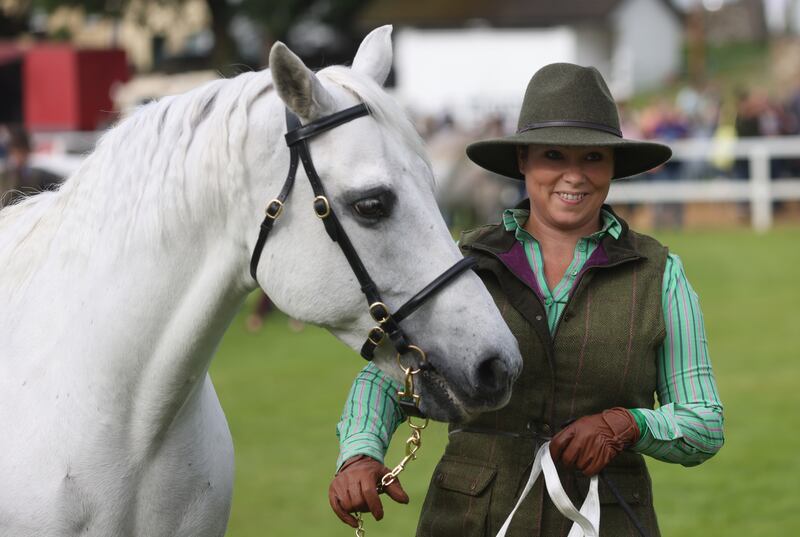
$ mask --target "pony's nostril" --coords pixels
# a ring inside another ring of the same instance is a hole
[[[500,357],[493,356],[483,360],[478,366],[476,379],[477,383],[477,389],[482,392],[495,393],[505,389],[508,385],[509,377],[509,372],[505,363]]]

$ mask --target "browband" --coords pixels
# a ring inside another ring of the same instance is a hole
[[[334,128],[359,117],[365,116],[370,114],[368,107],[363,103],[354,106],[335,113],[329,116],[318,119],[307,124],[290,129],[285,135],[286,143],[290,147],[300,141]],[[298,120],[297,125],[300,125]]]

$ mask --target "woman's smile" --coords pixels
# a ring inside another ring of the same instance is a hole
[[[598,215],[608,193],[614,169],[614,154],[612,148],[589,146],[554,146],[533,145],[519,150],[519,168],[525,177],[526,186],[531,202],[531,217],[528,224],[533,227],[543,226],[552,231],[569,234],[579,237],[588,235],[598,230],[600,226]]]
[[[588,194],[584,192],[556,192],[557,196],[568,205],[576,205],[580,203]]]

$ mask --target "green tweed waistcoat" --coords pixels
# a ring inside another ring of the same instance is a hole
[[[447,448],[433,475],[417,529],[417,537],[494,537],[514,506],[526,482],[537,447],[571,420],[616,406],[653,409],[656,386],[656,353],[665,335],[660,290],[668,251],[654,239],[634,232],[620,219],[623,229],[619,240],[607,235],[584,266],[553,336],[549,332],[542,297],[520,242],[500,225],[484,226],[461,236],[461,251],[479,258],[478,271],[519,343],[524,362],[523,372],[515,385],[510,403],[501,410],[486,413],[465,424],[451,425]],[[642,456],[625,450],[604,471],[651,537],[660,535],[652,501],[651,482]],[[511,537],[559,537],[568,535],[571,524],[550,502],[541,477],[515,516],[507,535]],[[606,484],[600,480],[601,537],[638,536],[637,531]],[[581,505],[588,488],[588,479],[575,470],[560,469],[561,481],[576,507]]]

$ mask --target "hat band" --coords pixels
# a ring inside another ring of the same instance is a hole
[[[520,129],[516,133],[519,134],[532,130],[551,127],[575,127],[584,128],[606,132],[616,136],[622,139],[622,134],[620,130],[610,126],[602,124],[590,122],[570,120],[555,120],[553,121],[547,121],[531,123]]]

